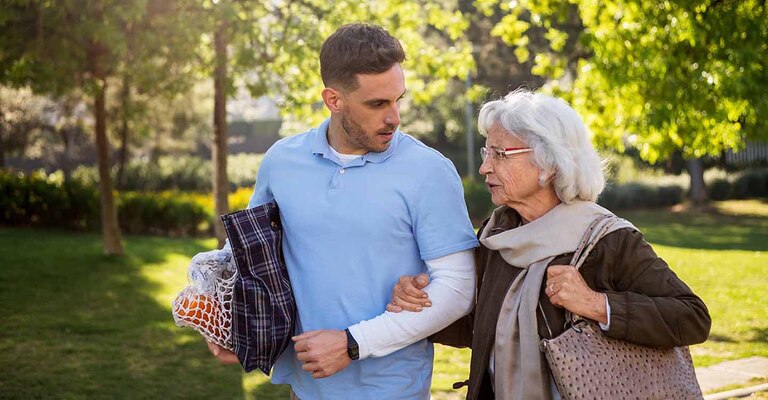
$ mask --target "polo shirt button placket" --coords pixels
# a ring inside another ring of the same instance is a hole
[[[339,167],[334,174],[331,181],[330,189],[333,193],[339,190],[341,185],[340,179],[343,174],[345,174],[346,170],[344,167],[339,165],[338,167]]]

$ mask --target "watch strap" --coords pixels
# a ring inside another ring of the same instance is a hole
[[[349,357],[353,360],[359,360],[359,348],[358,344],[352,335],[348,328],[344,330],[347,338],[347,353]]]

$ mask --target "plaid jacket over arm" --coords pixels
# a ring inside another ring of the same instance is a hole
[[[282,232],[278,207],[274,201],[260,206],[228,214],[221,217],[231,245],[238,272],[233,291],[232,314],[232,334],[234,350],[244,370],[249,372],[257,368],[268,375],[271,368],[290,342],[296,318],[296,311],[294,299],[282,251]]]

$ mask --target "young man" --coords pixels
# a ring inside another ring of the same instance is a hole
[[[425,338],[467,313],[472,307],[474,287],[473,248],[478,245],[463,200],[461,182],[451,162],[437,152],[396,129],[400,123],[399,103],[406,91],[402,66],[405,55],[399,42],[379,26],[352,24],[341,27],[323,43],[320,57],[321,73],[325,86],[321,96],[332,116],[314,130],[280,140],[264,156],[249,207],[275,200],[278,204],[284,233],[283,250],[298,310],[297,337],[274,365],[272,383],[291,385],[295,397],[305,399],[428,399],[433,355],[432,345]],[[432,277],[426,290],[434,304],[420,313],[389,313],[384,311],[398,277],[426,272]],[[211,344],[212,351],[223,361],[232,361],[232,355]]]

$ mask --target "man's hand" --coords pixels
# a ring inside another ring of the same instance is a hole
[[[214,343],[206,341],[209,351],[223,364],[235,364],[239,363],[239,361],[236,354]]]
[[[318,330],[306,332],[291,339],[295,342],[294,348],[298,358],[303,364],[302,369],[312,373],[313,378],[323,378],[328,377],[345,368],[351,363],[351,359],[347,353],[347,340],[346,333],[342,330]]]
[[[586,283],[581,275],[575,267],[568,265],[552,265],[547,270],[547,274],[545,291],[553,305],[564,308],[573,313],[596,321],[605,324],[607,323],[608,319],[606,311],[606,298],[604,294],[592,290]]]
[[[431,303],[426,292],[422,290],[428,285],[430,280],[429,275],[423,273],[415,276],[404,275],[400,277],[393,289],[391,302],[385,307],[388,311],[396,313],[405,310],[405,311],[420,312],[425,307],[430,307]]]

